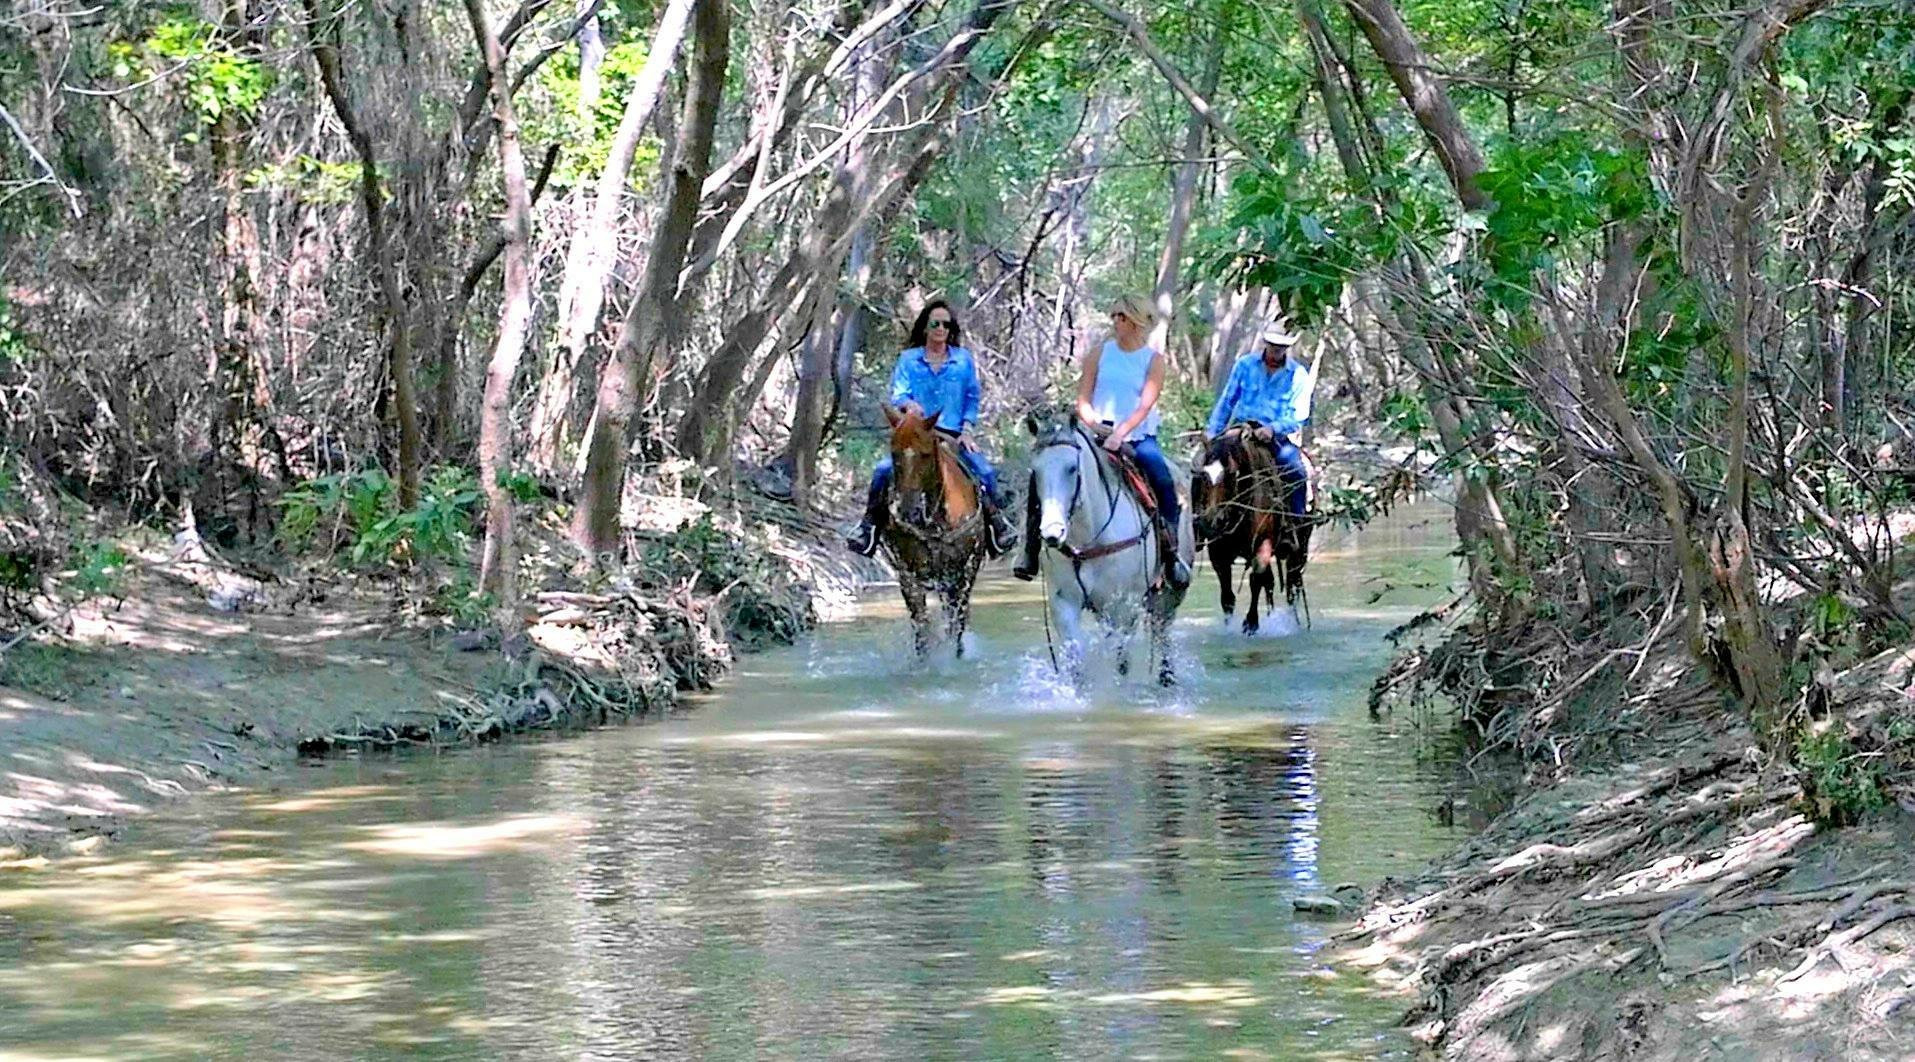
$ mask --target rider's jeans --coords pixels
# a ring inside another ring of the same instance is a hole
[[[1154,435],[1130,441],[1140,465],[1156,496],[1166,525],[1173,528],[1177,526],[1180,514],[1180,505],[1176,492],[1175,476]]]
[[[1293,515],[1300,517],[1306,514],[1307,490],[1303,488],[1308,474],[1301,450],[1287,435],[1278,434],[1273,437],[1273,449],[1281,480],[1285,485],[1289,509]]]

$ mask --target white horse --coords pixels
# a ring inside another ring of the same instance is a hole
[[[1158,682],[1169,686],[1174,680],[1168,637],[1169,626],[1185,591],[1173,589],[1163,569],[1159,534],[1113,458],[1073,416],[1034,412],[1025,422],[1033,437],[1031,488],[1038,502],[1038,523],[1043,545],[1041,564],[1048,589],[1048,608],[1064,647],[1067,671],[1075,684],[1082,686],[1084,641],[1081,617],[1086,610],[1095,614],[1105,641],[1117,641],[1117,672],[1129,673],[1129,640],[1140,618],[1148,621],[1151,650],[1158,658]],[[1176,528],[1179,550],[1187,560],[1192,554],[1194,541],[1187,506]]]

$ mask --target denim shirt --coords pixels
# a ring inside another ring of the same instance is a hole
[[[948,348],[946,360],[940,369],[934,371],[928,362],[923,347],[915,347],[902,351],[892,375],[890,397],[893,406],[908,401],[915,402],[927,412],[938,414],[937,426],[948,431],[959,432],[968,430],[975,424],[979,410],[981,391],[973,356],[967,348],[955,346]]]
[[[1265,369],[1261,352],[1251,352],[1237,359],[1208,424],[1208,434],[1215,437],[1232,424],[1252,420],[1271,428],[1280,434],[1294,436],[1309,419],[1314,380],[1313,372],[1291,355],[1274,373]]]

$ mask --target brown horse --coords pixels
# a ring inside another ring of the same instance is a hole
[[[1242,630],[1249,635],[1260,629],[1260,602],[1276,608],[1275,591],[1280,572],[1286,604],[1295,606],[1303,593],[1302,573],[1314,522],[1292,516],[1285,502],[1284,487],[1271,448],[1270,429],[1254,423],[1234,426],[1213,440],[1202,461],[1192,470],[1191,489],[1194,529],[1199,543],[1204,545],[1220,582],[1220,603],[1227,622],[1234,613],[1236,597],[1231,573],[1236,560],[1248,561],[1250,599]]]
[[[880,538],[898,575],[900,588],[913,624],[915,649],[920,660],[929,655],[932,630],[926,604],[927,591],[937,591],[943,598],[947,633],[960,657],[963,653],[962,637],[968,625],[972,589],[986,550],[984,520],[977,487],[958,458],[955,442],[936,431],[937,413],[902,412],[887,405],[885,411],[892,428],[890,444],[894,468],[889,515]]]

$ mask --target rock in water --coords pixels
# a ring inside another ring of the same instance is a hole
[[[1292,899],[1293,908],[1300,914],[1320,917],[1335,918],[1341,917],[1344,913],[1343,905],[1337,899],[1321,896],[1299,896]]]

